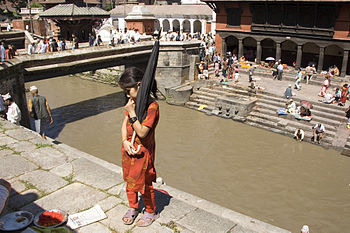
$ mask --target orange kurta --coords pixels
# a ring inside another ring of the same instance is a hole
[[[141,149],[139,153],[135,155],[128,155],[123,146],[121,151],[122,153],[122,159],[123,177],[127,184],[127,189],[136,192],[140,192],[143,194],[145,190],[145,185],[152,185],[152,182],[156,182],[156,171],[154,166],[155,158],[155,129],[157,125],[159,118],[159,106],[157,102],[152,102],[149,106],[147,110],[147,115],[145,119],[141,124],[150,128],[148,135],[144,138],[140,138],[136,135],[134,147],[137,148],[138,145],[141,145]],[[132,125],[127,121],[127,140],[131,141],[133,133]]]

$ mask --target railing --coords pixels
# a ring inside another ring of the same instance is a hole
[[[43,12],[43,8],[31,8],[31,14],[38,14],[42,12]],[[21,10],[20,14],[27,15],[29,14],[29,8],[21,8]]]
[[[325,29],[323,28],[308,27],[294,26],[277,25],[263,24],[254,24],[254,22],[251,26],[251,30],[254,31],[274,32],[279,33],[296,34],[309,35],[316,36],[329,37],[333,37],[334,33],[334,28]]]

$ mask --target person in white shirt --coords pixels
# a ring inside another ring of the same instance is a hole
[[[296,139],[296,140],[301,142],[302,141],[303,141],[305,134],[303,130],[301,129],[297,129],[294,134],[294,139]]]
[[[316,124],[313,128],[313,134],[312,141],[320,143],[320,140],[324,137],[325,133],[325,128],[323,124],[320,123]]]
[[[8,92],[7,94],[2,96],[4,100],[6,105],[8,105],[8,110],[6,114],[7,116],[7,120],[11,122],[12,123],[19,125],[19,123],[21,119],[21,112],[18,106],[13,100],[10,94]]]

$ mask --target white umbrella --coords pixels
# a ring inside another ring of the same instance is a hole
[[[276,59],[272,57],[268,57],[264,60],[269,61],[274,61]]]

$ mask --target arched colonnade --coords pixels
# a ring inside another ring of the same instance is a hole
[[[265,38],[259,41],[252,37],[248,36],[244,38],[238,38],[232,35],[231,35],[223,39],[224,44],[223,49],[223,53],[230,52],[239,56],[237,57],[245,56],[246,59],[250,61],[256,61],[258,62],[263,61],[268,57],[273,57],[277,60],[281,59],[284,64],[292,65],[294,61],[298,67],[305,67],[310,64],[315,64],[318,71],[326,70],[331,66],[336,65],[341,71],[341,75],[350,74],[350,69],[346,68],[350,67],[349,54],[349,50],[345,50],[337,45],[333,44],[330,44],[326,46],[321,46],[313,42],[308,42],[301,44],[289,39],[287,39],[281,42],[278,42],[270,38]]]
[[[206,33],[206,22],[205,20],[195,19],[180,19],[162,18],[158,18],[160,19],[156,19],[154,27],[155,27],[155,30],[159,30],[161,26],[164,32],[165,31],[172,31],[176,32],[181,31],[188,33],[194,33],[198,32],[202,34],[202,33]]]

